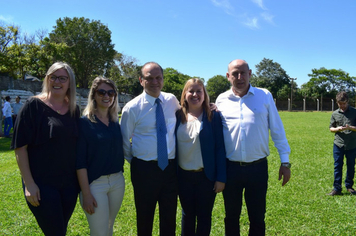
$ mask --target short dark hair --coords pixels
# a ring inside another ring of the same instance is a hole
[[[21,97],[20,96],[16,96],[16,98],[21,99]]]
[[[336,101],[339,102],[348,102],[349,100],[348,94],[344,91],[339,92],[336,96]]]
[[[146,65],[152,64],[157,65],[160,69],[163,77],[163,68],[157,63],[152,61],[150,62],[146,62],[142,67],[140,71],[140,76],[141,78],[144,77],[143,74],[143,70]]]
[[[6,96],[5,99],[6,101],[10,101],[11,97],[10,96]]]

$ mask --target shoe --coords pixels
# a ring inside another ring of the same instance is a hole
[[[338,195],[342,195],[341,191],[338,191],[334,189],[329,193],[326,195],[333,196]],[[355,189],[354,191],[356,192]]]
[[[347,191],[352,195],[356,195],[356,191],[352,188],[348,188]]]

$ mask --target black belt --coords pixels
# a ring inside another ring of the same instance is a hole
[[[252,162],[247,162],[231,161],[231,162],[235,163],[240,166],[246,166],[253,165],[257,164],[266,160],[266,157],[265,157],[263,158],[262,158]]]
[[[159,162],[156,160],[149,160],[147,161],[136,157],[132,157],[134,158],[141,161],[152,162]],[[168,159],[168,163],[171,163],[176,160],[174,159]]]

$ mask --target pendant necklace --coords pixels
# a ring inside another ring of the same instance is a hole
[[[61,108],[57,109],[52,105],[54,104],[51,104],[48,100],[48,105],[49,103],[50,107],[52,107],[54,111],[55,111],[59,114],[61,114],[61,109],[63,108],[64,104],[64,102],[62,103]]]

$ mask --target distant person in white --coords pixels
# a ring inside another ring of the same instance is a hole
[[[226,216],[225,219],[225,235],[227,236],[240,234],[239,220],[242,206],[243,191],[250,222],[250,228],[249,235],[265,235],[265,225],[266,199],[268,176],[267,156],[269,155],[269,131],[280,156],[281,164],[279,172],[279,180],[283,177],[282,187],[288,182],[291,176],[289,159],[290,149],[285,133],[283,125],[275,105],[271,94],[268,90],[254,87],[250,85],[249,80],[251,75],[251,71],[246,61],[237,59],[230,62],[226,75],[232,86],[231,89],[219,95],[216,101],[217,106],[222,115],[224,137],[227,159],[227,180],[225,188],[223,192]]]
[[[10,103],[11,99],[10,96],[6,96],[5,98],[5,102],[3,107],[2,110],[4,122],[4,137],[9,138],[10,138],[10,130],[11,130],[13,126],[12,119],[11,105]]]

